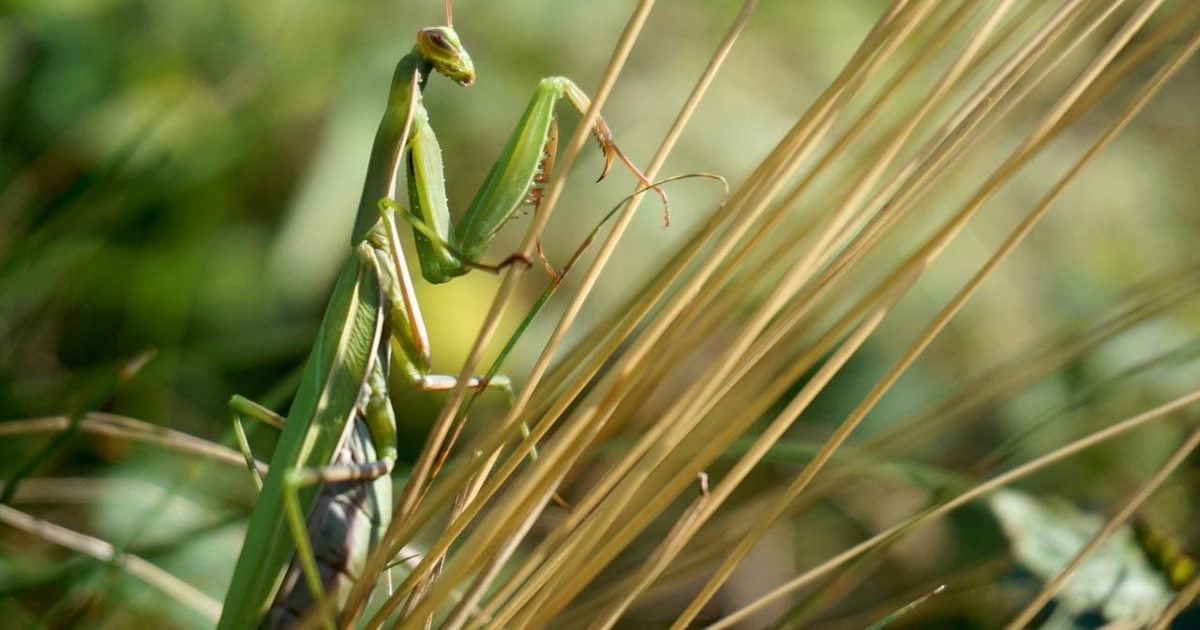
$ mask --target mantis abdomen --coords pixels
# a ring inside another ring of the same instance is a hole
[[[390,521],[392,504],[392,483],[388,475],[372,480],[361,479],[323,484],[307,519],[308,534],[312,544],[325,597],[342,609],[352,587],[359,580],[367,555],[377,547],[380,537]],[[263,628],[292,628],[312,613],[317,602],[307,584],[299,560],[294,556],[289,565],[273,604],[262,624]],[[357,418],[344,446],[334,456],[333,465],[352,466],[377,461],[376,453],[366,423]]]

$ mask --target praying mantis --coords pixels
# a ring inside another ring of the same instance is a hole
[[[479,262],[498,231],[524,203],[536,204],[552,165],[556,140],[554,111],[563,98],[582,114],[591,105],[585,93],[569,79],[554,76],[541,81],[505,148],[459,222],[451,227],[439,148],[420,97],[428,79],[435,71],[466,88],[475,79],[472,61],[450,25],[420,29],[413,50],[398,62],[373,148],[351,238],[352,251],[338,279],[287,419],[237,395],[230,401],[236,437],[260,491],[218,628],[285,627],[318,609],[326,627],[335,623],[328,611],[340,609],[365,558],[391,518],[391,472],[397,457],[395,413],[387,392],[388,371],[399,369],[415,387],[432,392],[454,388],[456,377],[431,373],[430,346],[399,240],[399,221],[411,223],[423,277],[431,283],[442,283],[476,268],[494,271],[512,264],[530,264],[526,256],[514,255],[493,266]],[[283,430],[264,480],[259,475],[242,426],[245,418],[258,419]],[[604,176],[618,157],[642,183],[665,197],[617,148],[606,123],[598,116],[592,130],[605,156]],[[407,171],[408,209],[391,199],[402,160]],[[494,387],[512,394],[507,378],[475,378],[468,385]]]

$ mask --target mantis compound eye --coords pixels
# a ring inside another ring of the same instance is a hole
[[[457,38],[452,36],[450,31],[445,27],[430,27],[420,30],[418,37],[422,44],[436,50],[436,52],[444,54],[456,54],[462,46],[457,43]]]
[[[437,31],[431,31],[428,35],[430,43],[440,49],[448,51],[453,49],[452,47],[444,35]]]

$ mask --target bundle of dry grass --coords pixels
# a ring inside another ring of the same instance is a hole
[[[504,368],[520,384],[518,401],[500,420],[469,412],[472,391],[453,391],[402,485],[391,526],[352,600],[359,626],[529,628],[552,627],[863,627],[882,621],[1018,627],[1084,616],[1063,594],[1104,540],[1131,537],[1128,520],[1157,525],[1153,558],[1175,583],[1127,606],[1093,611],[1110,621],[1166,627],[1200,592],[1186,565],[1189,528],[1200,509],[1195,482],[1197,325],[1200,267],[1195,257],[1195,198],[1187,184],[1150,196],[1195,156],[1194,55],[1200,44],[1200,2],[1061,0],[1057,2],[896,0],[888,7],[824,91],[793,110],[794,122],[766,157],[706,212],[690,201],[672,209],[695,220],[685,244],[640,289],[586,334],[573,332],[581,315],[604,311],[587,301],[630,226],[642,194],[624,206],[587,269],[580,263],[563,286],[569,302],[528,374]],[[145,550],[136,545],[148,522],[144,513],[115,544],[72,534],[2,505],[0,516],[15,529],[105,560],[86,580],[62,570],[60,599],[47,606],[43,593],[9,600],[30,619],[75,621],[100,608],[122,621],[150,618],[135,596],[116,604],[96,579],[114,566],[165,593],[167,604],[211,617],[218,604],[137,556],[192,545],[188,532]],[[73,417],[7,425],[9,434],[63,431],[111,435],[238,464],[240,456],[119,416],[88,414],[86,404]],[[656,180],[728,56],[741,50],[738,36],[765,8],[750,0],[740,9],[645,173]],[[985,498],[1014,485],[1037,497],[1008,500],[1038,517],[1043,537],[1073,538],[1047,570],[1021,550],[1033,540]],[[502,316],[528,271],[507,269],[459,383],[482,371],[480,355],[494,343]],[[633,12],[594,99],[593,116],[606,102],[656,3],[644,0]],[[31,478],[15,494],[15,502],[65,503],[71,484]],[[567,185],[555,177],[520,249],[530,254]],[[567,173],[587,140],[587,116],[558,157],[558,172]],[[190,467],[169,491],[198,491],[206,467]],[[757,84],[754,98],[773,103],[792,77],[771,75],[778,85]],[[195,529],[221,529],[224,514],[215,507]],[[1057,510],[1045,495],[1063,495],[1075,508]],[[23,576],[31,592],[53,580]],[[167,498],[154,498],[154,516],[166,513]]]

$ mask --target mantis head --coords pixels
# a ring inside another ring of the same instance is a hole
[[[465,87],[474,82],[475,74],[470,56],[460,42],[456,32],[450,27],[430,27],[419,30],[417,37],[416,49],[438,72]]]

